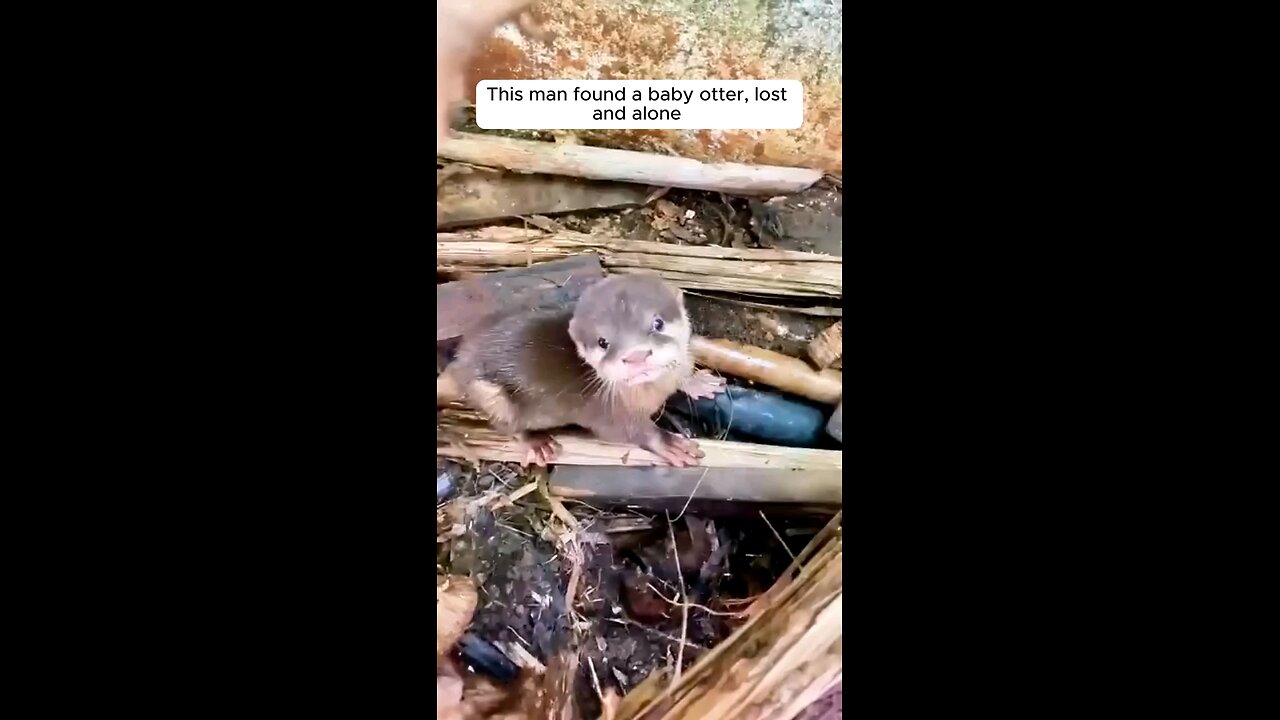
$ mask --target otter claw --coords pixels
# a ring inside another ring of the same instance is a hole
[[[669,433],[664,433],[654,440],[647,449],[663,460],[675,467],[686,467],[698,465],[700,458],[705,457],[705,453],[699,449],[697,443],[682,436]]]
[[[550,434],[529,434],[522,439],[526,449],[524,465],[536,465],[544,467],[554,459],[561,449],[561,445]]]
[[[711,398],[725,390],[726,382],[724,378],[714,374],[707,370],[699,370],[684,381],[680,389],[692,399]]]

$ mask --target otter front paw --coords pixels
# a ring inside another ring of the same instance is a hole
[[[726,382],[724,378],[714,374],[706,369],[698,370],[683,381],[680,386],[681,390],[692,399],[711,398],[725,390]]]
[[[524,460],[522,464],[526,465],[535,464],[539,466],[544,466],[553,461],[561,449],[561,445],[549,433],[525,433],[521,435],[520,440],[526,451]]]
[[[651,436],[643,446],[668,464],[677,467],[685,467],[697,465],[699,461],[705,454],[694,441],[673,433],[658,431]]]

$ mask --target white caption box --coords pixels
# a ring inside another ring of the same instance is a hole
[[[481,129],[569,130],[586,129],[796,129],[802,126],[804,105],[803,88],[798,80],[531,80],[516,81],[486,80],[477,83],[476,122]]]

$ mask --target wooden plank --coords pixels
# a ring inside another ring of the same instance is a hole
[[[465,133],[459,133],[439,141],[436,155],[463,162],[518,171],[637,183],[661,187],[675,187],[749,195],[774,195],[798,192],[812,186],[824,174],[818,170],[732,163],[705,163],[686,158],[571,144],[560,144]]]
[[[505,218],[538,214],[545,215],[588,209],[616,208],[643,204],[651,189],[635,184],[592,182],[573,178],[545,175],[471,173],[454,176],[437,188],[437,228],[450,227],[494,221]]]
[[[700,439],[697,444],[705,454],[700,467],[743,468],[821,471],[842,469],[842,451],[800,448]],[[437,414],[437,455],[443,456],[507,462],[524,462],[526,452],[515,439],[496,432],[486,424],[479,414],[464,408],[450,406]],[[603,442],[581,431],[563,430],[552,433],[563,447],[554,464],[576,465],[651,466],[664,465],[659,459],[648,451],[629,445]]]
[[[550,477],[552,491],[562,497],[580,499],[596,507],[604,505],[631,505],[659,512],[665,510],[678,512],[687,505],[697,513],[732,510],[730,504],[799,505],[809,508],[838,508],[842,503],[841,471],[836,469],[802,471],[755,468],[592,467],[561,465],[555,468]],[[743,511],[740,506],[734,514]]]
[[[545,304],[568,304],[576,301],[586,287],[605,276],[597,257],[586,255],[553,262],[541,263],[530,267],[489,274],[484,276],[437,285],[437,342],[461,336],[488,322],[495,315]]]
[[[482,271],[497,267],[523,266],[590,253],[600,255],[602,264],[612,272],[653,272],[679,287],[777,295],[842,297],[843,272],[841,259],[832,256],[789,250],[723,248],[715,246],[693,246],[628,240],[614,236],[598,236],[566,231],[537,236],[529,232],[493,232],[481,239],[469,240],[455,233],[437,235],[437,267],[457,271]]]
[[[537,229],[494,227],[473,229],[474,237],[463,233],[437,233],[438,263],[481,264],[483,260],[495,255],[501,257],[489,263],[505,265],[524,263],[521,249],[526,246],[544,251],[559,250],[566,256],[588,252],[595,252],[608,255],[637,254],[708,260],[736,260],[751,264],[771,262],[786,263],[821,263],[836,268],[842,267],[842,257],[795,250],[769,249],[745,249],[706,245],[678,245],[660,242],[629,239],[615,235],[582,233],[566,230],[548,233]]]

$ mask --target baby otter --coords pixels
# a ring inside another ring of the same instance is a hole
[[[694,441],[658,428],[652,418],[677,389],[695,398],[711,397],[725,388],[723,379],[704,371],[695,372],[688,347],[691,330],[680,291],[653,275],[610,276],[586,289],[574,309],[553,308],[535,309],[510,316],[463,340],[455,360],[447,370],[469,404],[488,415],[495,428],[523,439],[527,449],[526,461],[544,465],[553,459],[560,446],[544,431],[572,424],[588,429],[603,441],[636,444],[676,467],[696,465],[703,454]]]

